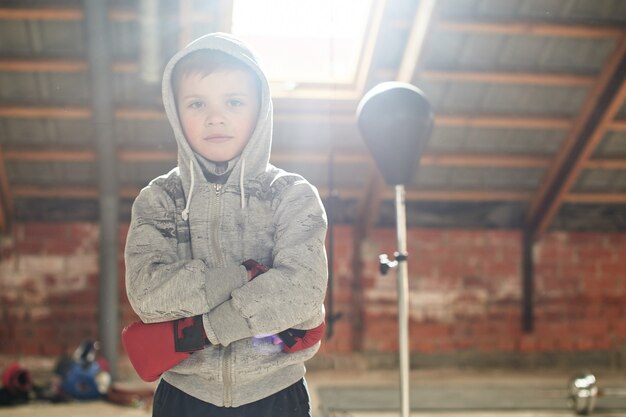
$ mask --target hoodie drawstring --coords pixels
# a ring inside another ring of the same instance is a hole
[[[190,171],[191,181],[189,193],[186,203],[186,205],[181,214],[183,220],[186,221],[188,220],[188,217],[191,200],[193,193],[195,182],[195,177],[193,164],[193,160],[190,160]]]
[[[244,182],[245,162],[245,158],[242,157],[241,162],[241,167],[239,183],[241,191],[240,193],[241,199],[241,208],[244,209],[245,207],[245,195]]]

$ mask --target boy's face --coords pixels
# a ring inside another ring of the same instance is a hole
[[[242,152],[255,128],[260,105],[259,93],[252,74],[244,70],[230,69],[216,71],[204,76],[196,72],[185,75],[181,80],[177,100],[179,116],[186,139],[193,150],[207,159],[216,162],[224,162],[232,159]]]

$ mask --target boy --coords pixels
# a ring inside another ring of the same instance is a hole
[[[127,294],[132,307],[144,323],[174,322],[182,327],[174,327],[174,339],[194,329],[196,345],[181,350],[195,352],[163,373],[155,395],[153,416],[310,416],[309,398],[304,379],[304,362],[317,352],[321,335],[304,343],[307,333],[291,332],[291,328],[323,330],[327,267],[325,251],[326,216],[316,189],[300,176],[285,172],[269,164],[272,130],[272,106],[268,83],[253,54],[241,43],[229,35],[217,33],[200,38],[175,55],[165,68],[163,80],[164,105],[178,145],[178,167],[153,181],[142,191],[134,203],[125,252]],[[276,342],[277,338],[269,335],[283,334],[287,328],[296,344]],[[183,330],[191,316],[195,324]]]

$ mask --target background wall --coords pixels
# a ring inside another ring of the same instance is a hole
[[[626,344],[626,233],[551,233],[535,245],[535,329],[531,334],[521,331],[521,235],[518,231],[500,230],[409,229],[408,239],[410,294],[410,331],[413,365],[574,365],[586,361],[621,367]],[[0,362],[31,357],[55,357],[72,352],[84,338],[98,338],[98,226],[92,223],[21,223],[15,225],[10,236],[3,237],[0,245]],[[333,337],[323,345],[317,362],[325,366],[336,366],[338,359],[358,355],[380,358],[373,365],[392,365],[397,351],[396,276],[393,270],[386,276],[378,275],[378,253],[393,253],[395,249],[395,229],[376,229],[360,245],[353,242],[351,225],[335,227],[334,286],[334,310],[342,315],[334,326]],[[136,319],[124,295],[123,256],[120,252],[120,327]],[[363,264],[354,266],[354,250],[362,251]],[[127,229],[124,225],[118,230],[122,249]],[[353,271],[361,271],[357,280]]]

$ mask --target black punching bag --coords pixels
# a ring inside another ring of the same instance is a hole
[[[408,184],[413,180],[418,164],[433,127],[433,114],[429,103],[422,91],[410,84],[399,82],[384,82],[376,86],[366,93],[360,102],[357,111],[358,127],[386,182],[391,185]]]

